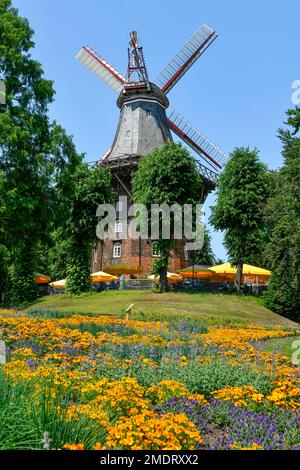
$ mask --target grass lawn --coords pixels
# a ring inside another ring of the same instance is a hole
[[[85,314],[105,314],[120,315],[130,304],[134,303],[132,319],[158,320],[193,319],[201,320],[211,324],[220,325],[234,323],[244,323],[261,324],[270,326],[279,325],[287,327],[294,327],[299,326],[287,319],[273,313],[263,306],[262,298],[224,294],[204,293],[177,293],[171,292],[163,294],[159,294],[148,291],[106,291],[104,292],[72,297],[64,295],[60,295],[44,297],[34,304],[28,307],[28,311],[33,310],[46,310],[51,309],[66,312],[73,312]]]
[[[295,336],[293,337],[279,338],[268,340],[265,341],[261,343],[261,349],[264,351],[278,353],[285,355],[289,359],[291,360],[291,357],[295,349],[291,348],[294,341],[300,341],[300,336]],[[297,349],[299,349],[299,345],[298,344]]]

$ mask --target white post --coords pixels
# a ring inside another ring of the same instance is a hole
[[[0,364],[2,365],[6,363],[6,353],[5,342],[1,340],[0,343]]]

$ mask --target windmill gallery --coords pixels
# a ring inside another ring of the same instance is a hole
[[[202,25],[168,64],[154,81],[150,82],[142,48],[135,31],[130,33],[127,73],[125,77],[89,46],[84,46],[79,52],[76,57],[80,62],[99,77],[118,94],[117,105],[120,110],[120,116],[114,140],[111,147],[97,164],[108,166],[112,174],[115,188],[118,198],[126,197],[131,203],[132,199],[131,177],[138,165],[139,159],[168,142],[172,142],[172,132],[193,150],[197,156],[197,167],[202,180],[201,195],[201,203],[204,202],[209,192],[215,188],[218,172],[227,161],[227,155],[175,109],[169,106],[167,95],[196,61],[217,38],[217,33],[205,25]],[[117,218],[115,226],[115,236],[94,248],[92,270],[96,271],[108,267],[126,264],[136,266],[139,271],[150,272],[153,259],[157,255],[155,241],[142,239],[122,239],[122,208],[120,202],[117,206]],[[176,248],[170,253],[169,270],[174,272],[186,266],[189,261],[189,256],[184,241],[178,241]]]

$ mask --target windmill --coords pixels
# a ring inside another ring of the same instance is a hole
[[[118,94],[117,104],[120,109],[120,116],[118,126],[112,146],[104,155],[100,163],[109,166],[116,182],[116,187],[119,195],[128,195],[132,200],[131,189],[131,179],[132,173],[137,167],[139,158],[162,146],[167,142],[172,141],[172,132],[191,148],[196,153],[197,166],[202,179],[201,197],[203,202],[207,195],[215,186],[219,171],[226,162],[228,157],[224,152],[181,114],[169,105],[168,94],[197,60],[215,40],[217,36],[216,32],[207,26],[203,24],[165,67],[154,81],[149,81],[148,73],[143,52],[136,31],[131,32],[128,51],[128,63],[126,76],[123,75],[99,54],[89,46],[83,46],[76,57],[81,63],[100,78]],[[130,250],[139,252],[138,266],[141,266],[141,245],[138,250]]]

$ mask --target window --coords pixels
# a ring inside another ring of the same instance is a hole
[[[115,243],[113,246],[113,258],[120,258],[121,256],[121,243]]]
[[[151,117],[151,111],[147,110],[146,113],[146,117],[149,118]]]
[[[152,245],[152,256],[155,257],[160,257],[160,250],[157,242],[153,242]]]
[[[122,222],[118,221],[115,223],[115,233],[121,233],[122,231]]]

